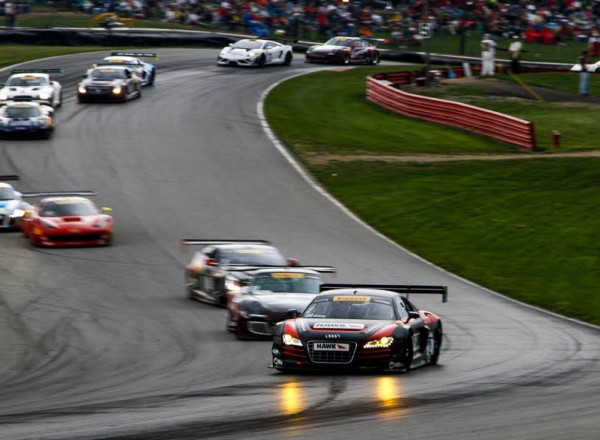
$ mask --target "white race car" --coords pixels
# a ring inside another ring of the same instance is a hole
[[[292,46],[279,43],[274,41],[259,39],[243,39],[222,49],[218,57],[218,66],[244,66],[263,67],[267,65],[290,65],[293,59],[293,50]]]
[[[593,63],[586,64],[586,66],[587,70],[591,73],[597,72],[599,68],[600,70],[600,61],[597,62],[592,64]],[[581,69],[581,64],[576,64],[571,67],[570,71],[575,72],[581,72],[582,68]]]
[[[36,102],[54,107],[59,107],[62,103],[62,85],[57,81],[52,80],[51,74],[63,74],[62,69],[32,69],[26,70],[20,69],[11,71],[11,75],[0,90],[0,105],[3,105],[10,101],[31,101]]]
[[[20,229],[22,217],[30,205],[22,200],[22,194],[14,189],[13,186],[1,180],[19,180],[18,176],[14,176],[0,176],[0,226],[0,230],[16,230]]]
[[[154,83],[156,75],[156,69],[153,64],[142,61],[140,58],[144,57],[158,59],[158,54],[154,53],[120,52],[112,52],[110,56],[105,58],[93,66],[95,67],[102,66],[116,66],[120,65],[128,67],[136,73],[142,80],[141,86],[152,86]],[[87,69],[86,75],[89,75],[94,68]]]

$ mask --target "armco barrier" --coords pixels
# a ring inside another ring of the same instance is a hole
[[[367,99],[372,102],[390,110],[406,116],[452,126],[500,140],[512,144],[531,149],[536,149],[536,142],[534,124],[531,122],[500,113],[457,102],[411,94],[395,88],[394,84],[409,84],[414,76],[413,72],[400,72],[396,74],[380,74],[367,78]]]

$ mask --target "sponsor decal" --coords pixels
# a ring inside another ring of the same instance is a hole
[[[72,233],[79,233],[80,231],[80,229],[78,228],[71,228],[69,231]]]
[[[330,339],[337,339],[341,338],[341,335],[339,334],[327,334],[326,333],[325,338]]]
[[[329,329],[350,330],[361,330],[365,328],[364,324],[354,323],[336,323],[332,322],[330,323],[316,323],[312,326],[314,330],[315,329]]]
[[[234,253],[243,254],[258,254],[265,253],[258,249],[239,249],[234,251],[236,252]]]
[[[399,362],[396,362],[390,361],[388,367],[391,370],[397,370],[405,368],[403,364]]]
[[[78,204],[78,201],[68,200],[56,200],[52,202],[57,205],[71,205]]]
[[[343,301],[362,302],[370,302],[371,298],[370,297],[362,296],[335,296],[334,298],[333,296],[333,301]]]
[[[350,344],[346,343],[324,342],[316,342],[313,347],[315,351],[337,351],[348,352],[350,349]]]
[[[303,273],[271,273],[271,277],[273,278],[280,279],[301,279],[306,277]]]

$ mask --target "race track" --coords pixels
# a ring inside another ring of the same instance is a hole
[[[600,426],[600,330],[525,307],[456,278],[416,258],[358,223],[306,182],[274,146],[262,127],[256,106],[265,88],[290,75],[321,68],[303,64],[298,55],[292,66],[247,70],[216,67],[217,50],[161,49],[156,86],[143,89],[143,98],[124,104],[76,104],[75,85],[85,68],[106,54],[79,55],[32,63],[31,67],[64,67],[65,104],[58,110],[55,136],[49,141],[0,141],[0,174],[19,174],[22,180],[14,185],[21,190],[96,190],[98,205],[112,207],[116,224],[115,244],[111,248],[41,249],[31,247],[18,233],[0,233],[0,439],[205,439],[209,438],[370,439],[396,438],[507,439],[597,439]],[[185,297],[183,269],[189,258],[179,247],[180,238],[265,238],[302,263],[332,265],[339,269],[332,281],[448,285],[449,303],[430,297],[415,298],[416,304],[438,313],[444,321],[445,339],[440,365],[397,375],[282,375],[269,368],[270,342],[241,342],[225,331],[225,310],[190,301]]]

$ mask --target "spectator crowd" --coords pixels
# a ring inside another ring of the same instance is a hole
[[[433,34],[445,28],[450,34],[459,34],[473,30],[488,34],[493,38],[520,36],[528,43],[559,44],[568,41],[600,41],[597,32],[600,14],[600,0],[394,0],[390,1],[374,0],[353,1],[335,0],[225,0],[218,2],[203,0],[77,0],[79,9],[95,14],[113,12],[138,18],[159,18],[167,22],[235,31],[245,30],[258,36],[281,35],[304,38],[329,37],[336,35],[385,36],[392,45],[417,45],[422,36],[423,24],[427,25]]]

